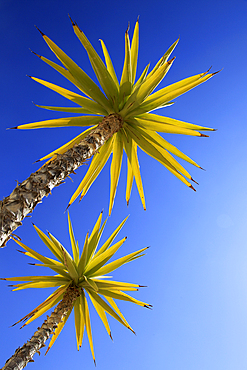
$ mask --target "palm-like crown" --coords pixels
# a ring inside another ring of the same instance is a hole
[[[47,267],[56,272],[56,275],[48,276],[31,276],[7,278],[3,278],[0,280],[17,281],[23,282],[12,286],[14,291],[29,288],[39,288],[56,287],[56,289],[46,300],[24,317],[18,321],[18,323],[24,320],[26,325],[39,317],[61,301],[66,293],[72,288],[77,294],[77,298],[73,301],[72,305],[64,316],[63,321],[59,323],[51,340],[47,351],[49,350],[57,338],[66,322],[74,307],[74,313],[75,325],[78,351],[82,343],[83,335],[85,326],[88,337],[93,358],[95,360],[89,312],[86,294],[89,296],[108,333],[111,338],[111,333],[106,314],[107,313],[113,317],[129,329],[134,332],[120,311],[115,301],[117,299],[131,302],[146,307],[152,306],[136,299],[125,293],[125,291],[137,291],[140,285],[130,283],[114,281],[107,275],[124,264],[142,256],[147,247],[127,255],[108,263],[108,262],[126,240],[126,237],[112,245],[114,239],[124,224],[127,218],[123,221],[100,248],[97,250],[100,239],[106,223],[106,220],[101,227],[102,217],[101,213],[92,231],[91,235],[87,234],[85,240],[83,249],[80,255],[78,243],[75,239],[72,226],[69,215],[68,214],[69,231],[72,250],[72,256],[60,242],[49,232],[47,237],[38,227],[34,226],[36,231],[41,239],[53,254],[56,259],[46,257],[25,245],[18,240],[14,239],[25,251],[25,255],[33,258],[38,261],[34,266],[40,266]]]
[[[153,92],[169,70],[175,58],[168,59],[178,42],[174,42],[148,74],[149,65],[148,64],[136,82],[136,77],[139,41],[139,24],[137,20],[131,43],[127,30],[125,34],[125,58],[120,83],[117,78],[110,56],[104,42],[100,40],[105,60],[105,64],[84,34],[74,22],[72,22],[75,33],[86,50],[93,69],[99,82],[100,87],[92,81],[88,75],[50,39],[41,32],[44,39],[50,48],[63,65],[63,67],[43,57],[38,55],[41,59],[61,74],[76,86],[84,95],[78,94],[51,83],[35,77],[30,77],[34,80],[63,96],[79,106],[70,108],[65,107],[37,106],[51,110],[83,114],[75,117],[55,119],[27,124],[15,127],[21,129],[69,126],[92,126],[64,145],[45,156],[41,160],[49,159],[50,162],[78,143],[97,127],[104,117],[113,114],[117,114],[123,122],[122,126],[96,153],[86,174],[70,201],[69,205],[81,194],[82,199],[102,169],[112,153],[109,215],[112,210],[122,163],[123,150],[127,153],[128,167],[126,193],[126,201],[129,202],[134,177],[144,209],[146,208],[143,188],[137,154],[137,147],[141,148],[146,153],[160,162],[174,175],[190,188],[194,189],[190,181],[194,181],[189,173],[177,161],[172,154],[200,168],[200,166],[157,133],[158,132],[198,136],[206,136],[196,130],[214,130],[212,129],[196,125],[151,113],[153,110],[171,105],[173,99],[211,78],[215,74],[206,72],[195,75]]]

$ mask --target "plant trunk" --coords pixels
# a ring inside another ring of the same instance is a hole
[[[9,196],[0,201],[0,247],[4,247],[10,238],[13,231],[22,224],[22,220],[31,212],[32,212],[38,203],[41,203],[44,196],[48,196],[53,188],[59,185],[72,173],[88,159],[92,157],[103,144],[115,133],[122,127],[123,123],[122,117],[117,114],[111,114],[103,119],[98,125],[96,129],[91,132],[87,137],[63,154],[57,156],[57,158],[46,164],[40,169],[30,175],[31,176],[18,185]]]
[[[4,366],[1,370],[21,370],[26,366],[29,361],[34,362],[33,357],[35,353],[39,353],[40,349],[45,346],[46,341],[55,330],[59,324],[67,314],[72,307],[75,300],[81,293],[74,287],[69,287],[64,295],[62,300],[55,309],[53,313],[46,319],[42,325],[35,333],[28,342],[23,345],[22,347],[17,349],[14,354],[11,358],[7,360]]]

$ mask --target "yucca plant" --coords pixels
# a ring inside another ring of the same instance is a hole
[[[190,181],[194,181],[189,173],[177,161],[172,154],[200,168],[201,167],[156,132],[201,136],[207,136],[197,131],[202,130],[212,131],[213,129],[196,125],[151,113],[154,110],[171,105],[173,100],[182,94],[211,78],[215,73],[200,73],[153,92],[163,79],[170,68],[175,58],[169,59],[171,54],[179,40],[175,41],[150,72],[148,64],[136,81],[136,77],[139,42],[139,20],[136,23],[131,43],[127,29],[125,36],[125,58],[120,83],[118,80],[109,54],[104,42],[100,39],[105,61],[104,63],[84,34],[72,20],[73,30],[87,52],[90,62],[99,82],[100,87],[68,56],[49,38],[40,31],[47,44],[62,64],[62,66],[40,55],[38,57],[53,68],[76,86],[79,90],[79,94],[35,77],[30,77],[35,81],[45,86],[78,105],[78,107],[69,107],[37,106],[50,110],[80,114],[79,116],[54,119],[17,126],[16,129],[32,129],[45,127],[90,126],[86,130],[72,140],[45,156],[41,160],[49,159],[43,166],[26,180],[18,184],[14,191],[0,203],[0,246],[3,246],[28,213],[32,212],[36,205],[67,177],[89,158],[94,156],[90,166],[81,183],[69,202],[69,206],[81,193],[81,198],[85,195],[112,153],[109,213],[111,213],[121,168],[123,150],[127,155],[128,168],[126,192],[126,199],[128,204],[134,178],[136,183],[144,209],[146,208],[143,188],[137,154],[137,147],[141,148],[146,153],[160,162],[173,174],[190,188],[194,189]]]
[[[25,255],[39,261],[33,265],[47,267],[57,274],[50,276],[32,276],[5,278],[0,280],[17,281],[22,282],[12,286],[16,290],[31,288],[41,288],[56,287],[56,289],[47,299],[18,322],[25,321],[23,327],[39,317],[56,305],[58,305],[53,312],[28,342],[16,350],[14,354],[6,363],[2,370],[24,368],[28,362],[32,360],[33,356],[44,344],[51,334],[53,335],[46,352],[51,348],[60,333],[72,311],[74,308],[74,315],[77,345],[77,350],[81,347],[85,327],[87,334],[94,362],[95,358],[93,344],[88,302],[89,297],[105,327],[108,334],[112,338],[111,332],[106,313],[110,315],[130,330],[134,332],[117,306],[115,300],[125,300],[148,308],[152,305],[137,300],[124,292],[129,291],[137,291],[140,285],[131,283],[114,281],[107,275],[121,266],[142,256],[147,247],[107,263],[127,239],[125,238],[116,243],[112,244],[116,236],[126,222],[127,218],[120,224],[102,246],[98,248],[99,242],[105,226],[106,221],[102,224],[102,213],[101,213],[90,235],[87,233],[81,254],[78,243],[75,238],[70,218],[68,213],[68,221],[72,255],[67,250],[52,234],[45,235],[39,228],[34,225],[37,234],[53,254],[55,259],[46,257],[25,245],[21,241],[14,239],[24,250]]]

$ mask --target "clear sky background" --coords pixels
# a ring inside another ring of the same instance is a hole
[[[109,318],[114,344],[109,338],[95,311],[91,311],[92,326],[97,365],[100,370],[124,369],[211,370],[247,370],[247,178],[246,111],[247,0],[172,1],[146,0],[102,1],[0,0],[1,98],[0,152],[1,160],[0,197],[5,197],[12,191],[17,181],[22,181],[38,168],[37,159],[79,134],[80,128],[66,128],[23,131],[5,130],[20,124],[59,117],[63,114],[36,108],[32,103],[47,105],[66,105],[66,100],[25,76],[30,74],[71,89],[69,83],[31,53],[29,49],[56,61],[34,25],[36,25],[52,39],[94,79],[94,75],[84,50],[74,34],[67,13],[75,20],[101,55],[99,37],[104,40],[109,50],[119,77],[122,68],[124,55],[124,33],[130,21],[130,36],[136,20],[140,15],[140,49],[138,74],[150,61],[153,66],[175,40],[180,36],[179,44],[173,54],[176,59],[161,87],[192,75],[206,71],[211,65],[213,71],[224,69],[209,81],[177,99],[175,104],[159,112],[169,117],[219,129],[207,138],[166,135],[167,139],[200,164],[206,171],[184,164],[199,184],[195,194],[159,164],[140,151],[139,155],[148,211],[143,211],[137,191],[134,186],[128,209],[125,203],[126,165],[124,161],[114,208],[102,240],[130,213],[129,218],[119,237],[129,236],[118,256],[151,245],[146,256],[123,267],[113,275],[115,279],[133,282],[149,286],[134,294],[136,298],[153,304],[153,311],[128,303],[120,303],[120,308],[136,332],[136,336],[113,319]],[[51,289],[13,292],[3,280],[0,285],[1,298],[0,313],[0,366],[30,337],[45,318],[41,318],[21,330],[11,325],[33,309],[51,293]],[[49,230],[67,247],[69,242],[65,209],[72,194],[86,170],[86,166],[80,168],[72,179],[53,191],[16,232],[25,244],[46,253],[32,226],[32,222],[44,231]],[[37,370],[47,368],[60,369],[77,368],[94,369],[87,338],[78,353],[72,316],[54,346],[46,357],[35,355],[35,363],[27,366]],[[85,235],[91,228],[102,209],[107,217],[109,190],[109,163],[81,203],[75,202],[70,209],[75,233],[82,246]],[[17,252],[15,243],[11,241],[0,252],[0,277],[42,274],[40,269],[27,265],[28,259]]]

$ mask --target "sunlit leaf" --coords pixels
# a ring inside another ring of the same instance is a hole
[[[53,275],[14,277],[0,279],[5,281],[18,282],[10,286],[15,290],[42,288],[56,288],[54,292],[43,302],[16,323],[24,321],[24,326],[30,323],[58,304],[59,308],[55,309],[54,314],[58,320],[57,324],[54,328],[54,332],[46,353],[47,353],[60,334],[70,314],[74,307],[74,315],[77,349],[81,347],[85,326],[92,355],[95,362],[92,331],[87,297],[88,293],[94,307],[111,338],[111,333],[106,314],[110,315],[127,328],[134,332],[119,309],[114,299],[125,300],[148,308],[149,305],[126,294],[123,292],[136,292],[141,286],[137,284],[112,280],[110,276],[106,275],[124,264],[142,256],[147,247],[117,259],[112,260],[115,254],[127,239],[125,237],[111,245],[113,241],[126,221],[127,216],[98,249],[99,242],[106,224],[106,220],[102,223],[102,212],[101,212],[90,234],[87,232],[82,252],[79,251],[79,244],[76,240],[70,216],[68,214],[68,226],[72,255],[58,240],[55,236],[48,232],[49,238],[40,229],[35,226],[37,234],[57,260],[45,257],[16,239],[16,243],[25,250],[24,255],[32,257],[42,263],[35,263],[34,266],[43,266],[60,273]],[[113,261],[107,264],[108,260]]]
[[[173,134],[199,136],[208,136],[199,132],[200,130],[213,131],[213,129],[156,114],[150,113],[155,110],[171,106],[176,98],[211,78],[215,74],[208,71],[191,76],[159,89],[158,85],[163,81],[175,58],[171,55],[178,43],[179,39],[175,41],[149,71],[150,63],[145,67],[141,74],[137,77],[139,50],[139,19],[137,19],[132,38],[129,37],[129,26],[125,34],[125,52],[120,84],[109,52],[104,42],[100,39],[104,60],[100,56],[83,32],[75,22],[71,20],[74,31],[87,53],[92,67],[98,80],[99,86],[61,49],[47,36],[41,32],[45,41],[52,51],[62,64],[62,66],[42,56],[35,54],[78,88],[79,94],[49,82],[35,77],[30,77],[34,80],[54,91],[79,106],[65,107],[57,107],[45,105],[37,106],[50,110],[80,114],[79,117],[54,118],[50,120],[21,125],[14,128],[22,129],[48,127],[93,126],[41,159],[51,162],[57,158],[89,135],[95,127],[102,129],[101,121],[110,114],[116,114],[124,124],[119,126],[119,131],[113,134],[95,153],[88,170],[77,189],[70,199],[68,206],[80,195],[80,200],[84,197],[112,154],[110,179],[109,216],[112,212],[121,170],[123,148],[127,155],[126,203],[129,204],[134,178],[144,210],[146,206],[138,157],[138,147],[144,150],[146,154],[159,161],[186,185],[194,189],[184,177],[184,176],[194,181],[188,171],[173,158],[172,154],[198,167],[197,163],[166,140],[167,134]],[[133,127],[139,132],[140,139],[134,132]],[[158,136],[157,132],[165,133],[165,137]]]

